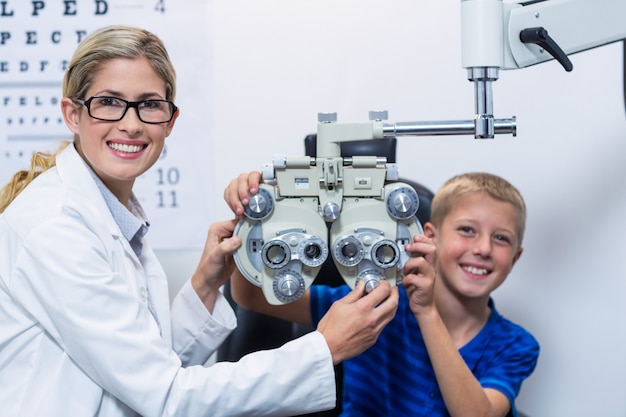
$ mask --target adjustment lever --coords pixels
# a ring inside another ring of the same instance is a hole
[[[542,27],[534,27],[532,28],[527,28],[521,31],[519,37],[522,42],[535,44],[543,48],[563,66],[565,70],[569,72],[573,70],[573,65],[568,57],[555,41],[550,37],[547,30]]]

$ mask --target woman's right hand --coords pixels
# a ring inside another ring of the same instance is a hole
[[[248,173],[243,173],[229,183],[224,192],[224,199],[237,218],[243,218],[244,214],[244,206],[248,204],[250,200],[249,196],[254,195],[258,192],[259,186],[262,180],[261,172],[257,171],[252,171]]]

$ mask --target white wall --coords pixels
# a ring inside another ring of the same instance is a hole
[[[448,178],[462,171],[485,170],[504,176],[524,193],[529,211],[524,255],[507,281],[494,295],[499,311],[529,329],[540,341],[542,350],[537,370],[523,387],[517,406],[533,417],[626,416],[626,357],[624,353],[626,312],[626,189],[626,128],[623,95],[621,44],[614,44],[571,56],[575,71],[567,73],[553,61],[518,71],[502,72],[494,87],[494,111],[496,118],[518,117],[518,136],[503,135],[491,140],[475,140],[471,136],[398,139],[398,161],[402,176],[412,178],[435,190]],[[392,122],[469,119],[473,117],[473,88],[460,64],[460,1],[433,0],[213,0],[211,21],[213,60],[209,74],[213,83],[213,111],[210,131],[214,144],[215,212],[210,214],[211,221],[231,217],[219,191],[239,172],[258,169],[276,153],[292,156],[303,155],[303,136],[316,130],[317,112],[336,111],[340,121],[365,121],[369,110],[387,109]],[[173,288],[192,271],[199,252],[162,253],[162,258],[173,279]]]

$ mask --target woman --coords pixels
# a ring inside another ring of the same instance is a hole
[[[276,350],[254,353],[235,363],[219,363],[207,368],[202,365],[236,325],[234,314],[219,291],[234,269],[232,253],[242,242],[232,235],[237,220],[212,224],[197,269],[170,306],[165,274],[144,238],[149,224],[132,190],[135,179],[156,162],[180,112],[175,103],[175,73],[162,42],[151,33],[135,27],[115,26],[95,31],[78,46],[65,74],[61,107],[66,124],[75,136],[73,142],[50,157],[36,155],[30,174],[20,173],[0,193],[0,342],[0,407],[4,416],[179,416],[292,415],[332,408],[335,403],[333,365],[357,354],[372,345],[397,308],[397,292],[386,285],[364,297],[360,287],[336,304],[315,331]]]

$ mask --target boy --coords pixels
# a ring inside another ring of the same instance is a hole
[[[534,371],[539,351],[538,343],[526,330],[502,317],[495,309],[491,293],[502,284],[521,255],[526,215],[525,203],[517,189],[500,177],[485,173],[469,173],[453,177],[442,186],[433,199],[431,221],[424,225],[424,236],[416,236],[405,250],[422,256],[413,256],[405,265],[399,305],[396,316],[381,334],[375,345],[359,356],[344,363],[343,416],[392,416],[417,415],[440,416],[517,416],[514,402],[523,381]],[[346,286],[336,288],[314,285],[300,298],[293,303],[277,306],[268,305],[260,290],[236,272],[231,282],[234,300],[246,308],[285,319],[307,324],[315,324],[332,303],[350,290]],[[241,175],[226,189],[225,198],[233,210],[240,216],[247,201],[247,188],[254,194],[257,190],[259,174]]]

